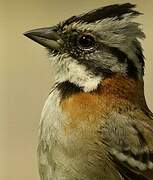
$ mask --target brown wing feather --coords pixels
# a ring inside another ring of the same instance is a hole
[[[128,123],[123,125],[124,133],[128,136],[125,139],[126,143],[124,142],[125,146],[124,147],[123,143],[116,145],[117,144],[114,145],[115,149],[112,150],[113,161],[115,162],[116,167],[124,178],[126,180],[138,179],[139,180],[153,180],[153,129],[151,125],[151,123],[147,124],[148,118],[146,121],[141,119],[142,120],[136,120],[135,118],[132,120],[130,120],[126,122]],[[122,141],[124,141],[123,139],[122,139],[121,137]],[[147,118],[146,116],[143,117]],[[117,142],[121,142],[121,139],[120,141]],[[152,121],[151,118],[150,121]],[[121,121],[123,120],[118,120]]]

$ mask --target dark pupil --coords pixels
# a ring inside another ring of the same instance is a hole
[[[89,35],[87,35],[80,37],[79,42],[79,44],[83,47],[88,48],[92,46],[93,46],[94,42],[94,38],[93,37]]]

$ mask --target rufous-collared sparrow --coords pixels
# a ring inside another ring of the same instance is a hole
[[[41,180],[153,180],[153,117],[151,112],[147,107],[144,95],[143,74],[144,76],[144,60],[143,51],[139,40],[145,37],[138,23],[134,22],[133,18],[141,13],[134,10],[135,5],[127,3],[125,4],[117,4],[99,8],[77,16],[73,16],[53,27],[37,29],[25,33],[26,36],[44,46],[48,49],[50,56],[50,60],[56,72],[55,83],[42,111],[40,126],[40,133],[38,149],[39,168]]]

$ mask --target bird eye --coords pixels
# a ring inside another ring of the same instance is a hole
[[[94,46],[95,42],[95,40],[93,36],[91,35],[90,35],[86,34],[88,35],[83,35],[78,38],[78,43],[79,47],[83,48],[84,49],[90,49]]]

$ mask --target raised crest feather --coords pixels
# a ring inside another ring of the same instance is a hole
[[[121,19],[123,19],[125,14],[131,14],[132,16],[136,16],[142,14],[137,11],[133,10],[136,6],[135,4],[127,3],[123,4],[116,4],[104,7],[101,7],[97,9],[92,10],[86,13],[84,13],[78,16],[73,16],[67,20],[63,23],[63,26],[68,25],[74,22],[79,21],[89,23],[93,23],[93,22],[101,20],[107,18],[112,18],[114,17],[120,20]]]

